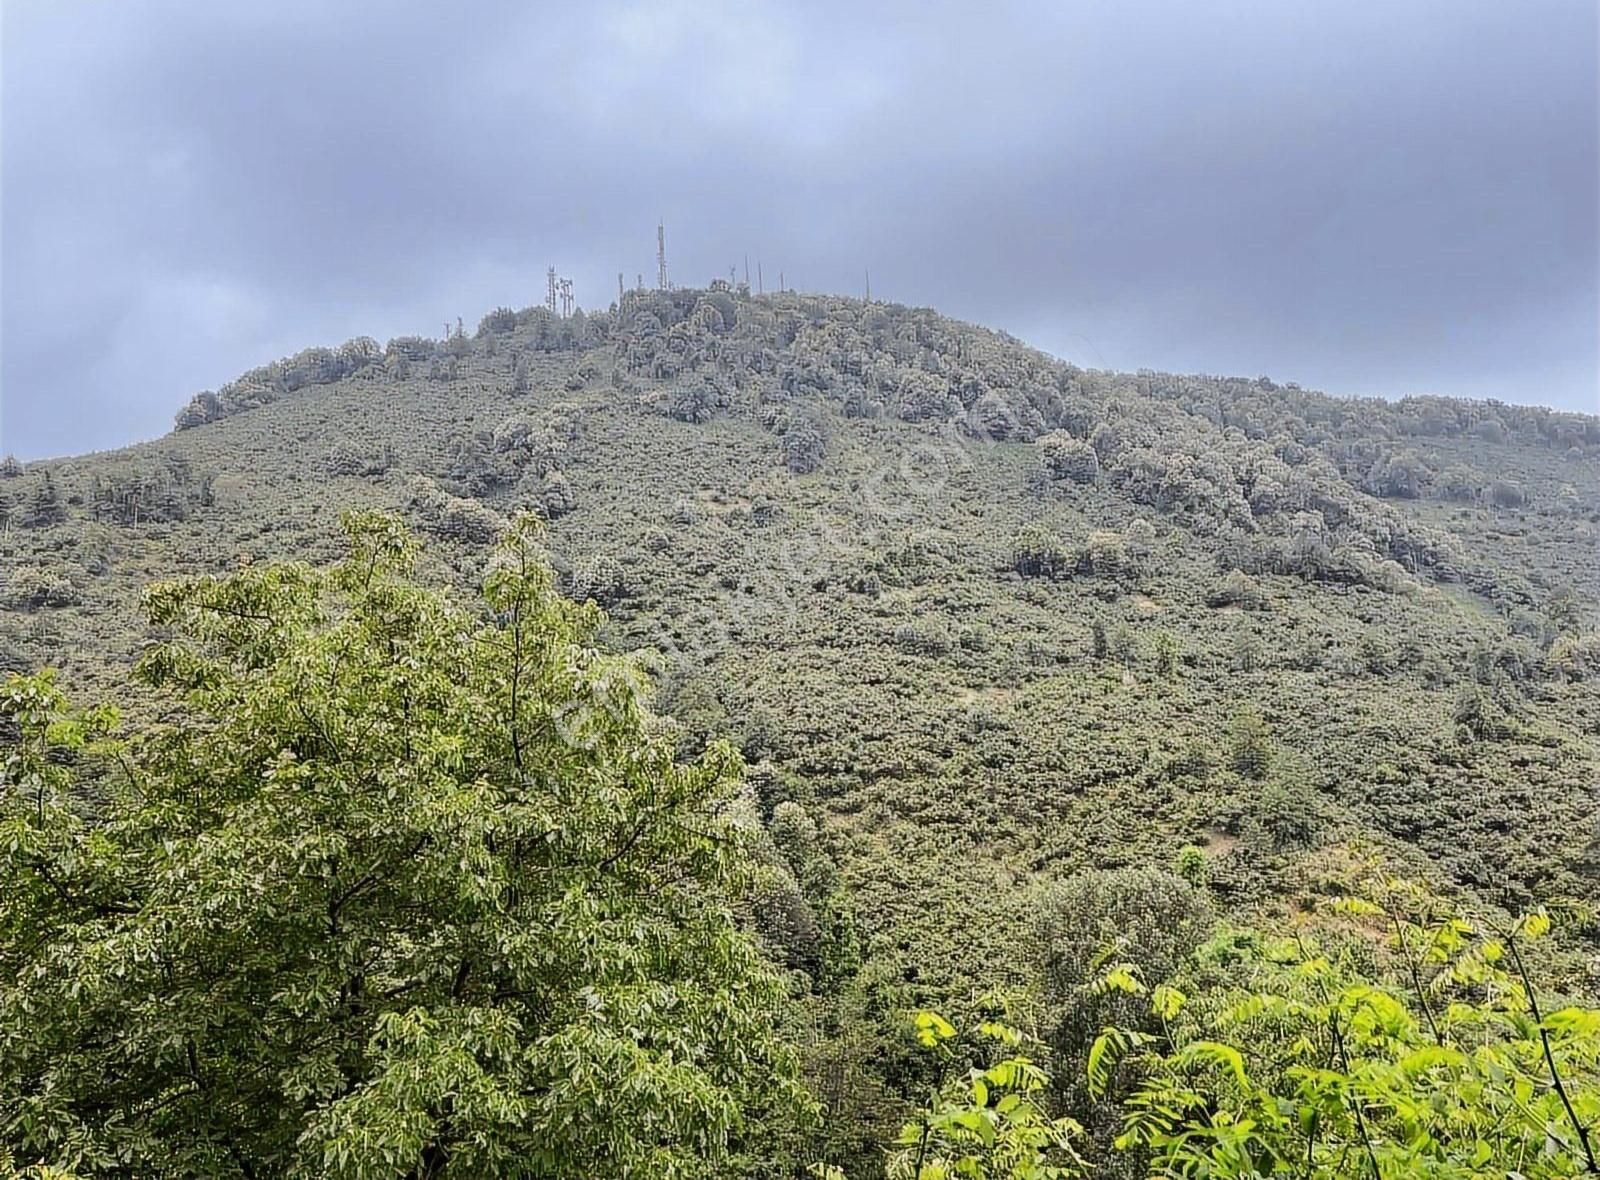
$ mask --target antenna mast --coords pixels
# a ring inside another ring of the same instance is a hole
[[[668,273],[665,250],[664,237],[664,222],[658,222],[658,290],[665,291],[669,289]]]
[[[562,318],[567,318],[571,316],[574,304],[573,283],[570,278],[562,278],[559,283],[560,296],[562,307]]]
[[[870,279],[870,270],[865,270],[865,302],[869,304],[872,302]]]
[[[557,310],[557,277],[555,268],[550,266],[547,273],[548,283],[548,289],[546,301],[546,306],[551,316],[555,317]]]
[[[618,272],[618,306],[620,310],[625,293],[623,272]]]

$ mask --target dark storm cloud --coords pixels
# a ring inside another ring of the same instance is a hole
[[[582,5],[71,3],[7,0],[3,33],[3,447],[29,456],[108,446],[163,431],[187,394],[308,343],[439,330],[444,320],[539,300],[548,263],[574,276],[583,303],[608,304],[619,272],[652,278],[655,218],[666,218],[674,278],[699,284],[745,258],[805,289],[859,291],[869,266],[875,293],[997,325],[1082,364],[1272,375],[1344,393],[1440,392],[1595,409],[1597,296],[1596,17],[1592,0],[1424,0],[850,5],[683,2]]]

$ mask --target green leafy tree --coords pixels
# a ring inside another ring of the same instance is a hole
[[[999,1048],[1000,1058],[989,1065],[956,1072],[952,1042],[958,1037],[955,1027],[934,1012],[920,1012],[916,1017],[918,1042],[939,1059],[939,1077],[933,1096],[918,1118],[906,1124],[889,1159],[886,1174],[892,1180],[1058,1180],[1082,1174],[1082,1161],[1071,1145],[1081,1130],[1071,1118],[1051,1118],[1041,1102],[1050,1080],[1048,1074],[1023,1052],[1025,1036],[1016,1028],[998,1021],[983,1021],[974,1032],[977,1040]]]
[[[0,1152],[87,1175],[407,1177],[727,1176],[766,1127],[800,1109],[791,1054],[770,1029],[782,993],[750,941],[736,930],[728,899],[744,874],[740,838],[724,807],[741,769],[736,753],[715,742],[696,765],[681,765],[648,710],[637,663],[594,650],[600,612],[558,596],[531,517],[519,517],[496,552],[479,612],[465,612],[410,579],[415,543],[391,517],[350,517],[351,556],[326,573],[290,563],[151,588],[151,620],[169,636],[139,666],[174,723],[112,745],[109,712],[69,713],[50,675],[10,679],[0,694],[0,734],[14,732],[0,768]]]
[[[1090,1087],[1103,1094],[1118,1063],[1144,1076],[1125,1104],[1121,1148],[1149,1153],[1149,1175],[1245,1178],[1278,1175],[1318,1179],[1511,1176],[1539,1180],[1598,1174],[1592,1129],[1600,1118],[1600,1011],[1542,1002],[1529,974],[1527,944],[1549,931],[1549,918],[1539,910],[1497,930],[1427,903],[1421,889],[1391,880],[1367,898],[1343,899],[1332,905],[1347,926],[1368,927],[1358,935],[1332,936],[1325,948],[1303,930],[1289,939],[1225,934],[1208,950],[1214,964],[1231,958],[1231,982],[1192,999],[1176,988],[1157,988],[1147,997],[1159,1031],[1107,1027],[1089,1055]],[[1386,970],[1372,976],[1372,943],[1387,945]],[[1136,979],[1105,977],[1106,986],[1142,994]]]
[[[1032,941],[1039,955],[1041,996],[1046,1012],[1053,1090],[1061,1106],[1077,1115],[1088,1131],[1082,1150],[1104,1165],[1119,1125],[1118,1112],[1092,1106],[1085,1085],[1087,1058],[1096,1037],[1109,1025],[1143,1028],[1148,1022],[1142,1003],[1101,985],[1100,978],[1109,962],[1152,986],[1169,980],[1206,936],[1213,920],[1209,900],[1193,884],[1171,873],[1150,867],[1085,871],[1055,885],[1038,897]]]

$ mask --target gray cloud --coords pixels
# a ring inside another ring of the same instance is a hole
[[[745,258],[805,289],[859,291],[869,266],[875,293],[996,325],[1082,364],[1270,375],[1346,393],[1444,392],[1595,410],[1598,321],[1596,10],[1591,0],[1353,0],[883,5],[662,0],[584,5],[311,3],[217,5],[139,0],[102,4],[7,0],[3,30],[2,447],[29,456],[111,446],[162,432],[187,395],[306,344],[437,330],[446,319],[539,300],[548,263],[574,276],[583,303],[608,304],[618,273],[652,275],[655,218],[666,217],[674,278],[698,284]]]

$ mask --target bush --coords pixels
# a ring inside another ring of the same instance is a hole
[[[325,469],[330,476],[366,476],[383,474],[392,467],[394,460],[393,448],[387,445],[381,450],[376,451],[363,449],[351,441],[342,440],[333,445],[324,462]]]
[[[1526,494],[1520,485],[1510,479],[1497,479],[1492,481],[1486,491],[1486,497],[1489,503],[1495,507],[1508,509],[1521,508],[1527,504]]]
[[[1378,496],[1408,499],[1414,499],[1421,496],[1429,481],[1432,473],[1425,463],[1413,452],[1405,451],[1379,459],[1369,471],[1364,482],[1365,489]]]
[[[1054,479],[1065,479],[1082,484],[1092,483],[1097,477],[1100,466],[1100,459],[1094,447],[1064,431],[1055,431],[1041,437],[1035,444],[1039,449],[1047,470]]]
[[[220,400],[216,394],[208,390],[195,394],[190,400],[175,416],[175,430],[185,430],[200,426],[224,417],[226,413]]]
[[[1034,927],[1044,1001],[1052,1023],[1049,1033],[1052,1069],[1061,1106],[1080,1114],[1102,1155],[1110,1155],[1110,1141],[1120,1129],[1120,1112],[1090,1103],[1086,1085],[1090,1048],[1108,1024],[1148,1027],[1144,1008],[1131,997],[1095,987],[1095,981],[1109,964],[1122,964],[1149,989],[1172,977],[1210,927],[1211,909],[1205,895],[1181,877],[1155,868],[1088,871],[1047,890],[1037,905]]]
[[[1552,644],[1547,656],[1549,667],[1560,676],[1572,681],[1581,681],[1600,677],[1600,632],[1590,632],[1585,634],[1560,636]]]
[[[1183,655],[1183,647],[1181,641],[1171,632],[1163,629],[1156,632],[1153,647],[1156,672],[1162,676],[1171,676],[1176,672]]]
[[[604,608],[613,606],[627,598],[631,591],[626,572],[616,559],[606,555],[595,555],[579,562],[570,575],[571,596],[578,601],[592,601]]]
[[[788,968],[811,971],[816,969],[821,934],[814,913],[791,873],[784,868],[766,866],[756,871],[749,898],[753,928],[763,944],[775,960]]]
[[[897,625],[893,633],[893,641],[897,649],[908,654],[932,656],[940,656],[949,652],[952,645],[948,630],[937,620],[907,622]]]
[[[712,416],[718,406],[720,399],[718,392],[710,383],[702,380],[679,385],[670,390],[661,401],[661,409],[670,417],[688,423],[700,423]]]
[[[779,440],[780,453],[786,466],[794,474],[805,474],[813,472],[820,467],[826,446],[826,438],[822,427],[815,419],[808,417],[797,417],[789,420],[785,426]]]
[[[1208,592],[1205,600],[1207,605],[1214,608],[1232,607],[1249,611],[1263,610],[1267,604],[1267,598],[1254,578],[1238,570],[1232,570],[1223,576]]]
[[[1043,524],[1033,523],[1020,530],[1013,539],[1011,547],[1011,566],[1017,573],[1030,577],[1055,577],[1069,568],[1069,556],[1057,535]]]
[[[64,522],[68,513],[50,470],[46,468],[40,472],[39,478],[24,498],[20,509],[16,514],[19,522],[23,527],[32,528],[48,527]]]
[[[1076,564],[1079,572],[1090,575],[1115,578],[1120,576],[1130,568],[1125,542],[1120,534],[1107,530],[1097,530],[1090,533],[1080,553]]]
[[[1394,669],[1398,655],[1396,648],[1384,635],[1374,631],[1365,631],[1357,641],[1356,650],[1357,658],[1364,670],[1373,675],[1384,675]]]
[[[1198,846],[1191,844],[1180,847],[1175,860],[1175,868],[1178,876],[1197,889],[1204,886],[1208,870],[1208,860],[1205,851]]]
[[[165,461],[121,461],[104,465],[96,470],[91,479],[89,497],[94,517],[129,526],[145,523],[181,521],[187,519],[194,508],[210,506],[212,478],[208,472],[196,478],[187,460],[169,456]]]
[[[456,497],[446,492],[427,477],[418,476],[413,478],[410,488],[409,505],[420,517],[425,528],[438,535],[468,542],[481,543],[494,539],[505,526],[504,519],[476,500]]]
[[[1447,500],[1458,503],[1472,503],[1476,500],[1484,483],[1481,473],[1469,467],[1457,465],[1448,468],[1441,474],[1435,486],[1438,495]]]
[[[576,495],[566,477],[560,471],[552,471],[542,478],[539,496],[538,507],[542,516],[548,520],[554,520],[566,515],[576,508]]]
[[[1471,739],[1492,739],[1502,736],[1506,729],[1503,712],[1486,690],[1476,684],[1467,684],[1459,688],[1452,710],[1452,720],[1456,727]]]
[[[479,337],[513,332],[517,326],[517,313],[510,308],[498,307],[481,318],[477,331]]]
[[[58,607],[75,605],[82,601],[81,593],[66,569],[44,567],[32,564],[21,564],[12,568],[6,576],[3,585],[3,603],[7,608],[25,611],[30,611],[44,607]]]
[[[1236,773],[1248,779],[1259,780],[1266,778],[1273,762],[1274,746],[1271,730],[1262,716],[1253,706],[1246,706],[1235,712],[1228,726],[1227,737],[1229,764]]]
[[[1275,848],[1282,850],[1309,846],[1320,827],[1318,801],[1307,785],[1298,778],[1287,780],[1272,780],[1264,786],[1256,800],[1254,810]]]

